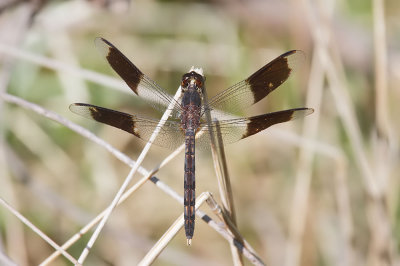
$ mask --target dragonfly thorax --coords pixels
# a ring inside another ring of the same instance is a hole
[[[174,97],[170,95],[153,81],[145,75],[114,46],[105,39],[97,38],[95,43],[111,66],[122,78],[135,94],[142,97],[156,109],[162,112],[166,111],[166,106],[173,105],[170,110],[174,118],[179,116],[181,121],[171,120],[163,121],[163,127],[158,119],[150,119],[84,103],[75,103],[70,106],[70,110],[87,118],[118,128],[146,141],[150,140],[157,145],[174,149],[185,142],[184,189],[184,216],[186,236],[189,244],[193,236],[195,221],[195,147],[210,148],[209,134],[196,134],[201,129],[219,133],[218,136],[226,143],[231,143],[251,136],[273,125],[311,114],[314,110],[310,108],[299,108],[286,110],[249,117],[235,118],[226,118],[224,114],[240,111],[258,102],[281,85],[293,72],[299,62],[304,60],[304,54],[299,51],[293,50],[283,54],[264,66],[244,80],[239,82],[216,95],[206,103],[202,103],[205,92],[205,78],[201,69],[192,67],[189,72],[182,76],[181,84],[182,94],[181,104],[177,103]],[[219,110],[223,112],[210,112],[209,116],[212,120],[200,119],[205,110]],[[155,132],[159,132],[158,138],[153,139]]]
[[[198,128],[200,121],[201,108],[202,102],[201,93],[196,85],[197,84],[190,84],[184,92],[182,99],[182,108],[183,108],[181,116],[181,124],[183,129],[190,129],[195,130]]]

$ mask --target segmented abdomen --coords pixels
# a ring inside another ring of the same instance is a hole
[[[195,131],[188,129],[185,133],[185,153],[184,176],[184,209],[185,231],[187,239],[191,239],[193,236],[195,221]]]

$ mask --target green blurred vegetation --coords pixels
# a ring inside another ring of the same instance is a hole
[[[399,254],[399,156],[398,143],[400,126],[396,119],[399,112],[399,40],[400,24],[396,12],[400,10],[398,0],[385,1],[387,48],[388,114],[392,135],[384,135],[377,126],[381,122],[377,116],[373,24],[373,3],[360,0],[328,3],[312,1],[309,8],[301,1],[164,1],[116,1],[104,7],[100,1],[48,1],[24,28],[19,28],[20,10],[26,3],[17,4],[0,12],[0,40],[15,48],[56,61],[67,67],[78,69],[79,74],[74,74],[65,69],[57,70],[17,56],[11,57],[10,78],[6,92],[46,108],[91,131],[135,160],[144,146],[143,142],[126,133],[76,116],[68,110],[69,103],[85,102],[121,111],[153,117],[161,117],[128,89],[118,90],[99,82],[87,81],[82,73],[88,70],[120,80],[96,50],[93,41],[97,35],[108,39],[148,76],[172,94],[178,89],[181,76],[192,66],[204,67],[209,97],[244,79],[274,58],[288,50],[299,49],[307,53],[306,61],[286,83],[258,104],[246,111],[246,116],[305,106],[310,97],[312,65],[317,46],[308,8],[330,27],[325,33],[327,50],[341,60],[336,66],[351,102],[362,137],[361,142],[374,176],[384,188],[381,200],[387,208],[387,221],[391,226],[394,259]],[[1,123],[5,155],[0,195],[60,245],[109,204],[130,169],[100,147],[62,125],[13,104],[3,102]],[[349,253],[354,256],[351,265],[366,265],[371,254],[372,233],[369,209],[371,201],[348,130],[340,115],[342,106],[334,99],[328,78],[324,73],[321,105],[309,119],[318,114],[317,149],[310,164],[312,177],[308,193],[308,207],[301,244],[300,265],[340,265]],[[267,265],[282,265],[290,235],[291,215],[298,173],[302,171],[300,158],[308,138],[302,138],[304,119],[271,128],[263,133],[227,147],[226,151],[240,231]],[[85,265],[132,265],[139,261],[182,212],[182,207],[149,182],[116,210]],[[168,246],[154,265],[231,265],[230,247],[222,238],[197,218],[193,246],[186,248],[183,230]],[[45,242],[1,208],[0,213],[1,243],[9,257],[20,265],[36,265],[53,252]],[[204,191],[210,191],[219,198],[210,152],[198,152],[196,163],[197,195]],[[345,165],[345,187],[348,193],[351,225],[351,240],[347,241],[339,206],[337,175],[340,171],[337,160]],[[183,155],[182,153],[156,175],[181,195],[183,191]],[[142,165],[147,169],[155,168],[169,153],[167,149],[153,147]],[[77,258],[90,237],[86,235],[69,250]],[[16,229],[12,226],[21,226],[24,233],[13,242],[8,234]],[[7,71],[7,60],[0,58],[0,71]],[[58,258],[52,265],[70,265],[65,259]],[[339,160],[331,152],[343,156]],[[201,207],[210,214],[209,207]]]

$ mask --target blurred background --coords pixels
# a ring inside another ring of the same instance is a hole
[[[245,78],[276,57],[289,50],[298,49],[305,52],[306,60],[285,84],[246,112],[246,116],[299,107],[313,107],[315,112],[306,118],[275,126],[259,134],[226,147],[227,163],[232,185],[238,229],[266,265],[399,265],[400,211],[399,154],[400,74],[400,6],[397,0],[314,1],[310,0],[272,1],[106,1],[41,1],[1,0],[0,8],[0,197],[60,246],[109,205],[131,169],[101,146],[48,117],[54,113],[89,130],[135,161],[146,143],[124,132],[77,116],[69,111],[68,106],[74,102],[85,102],[135,114],[160,117],[134,95],[96,50],[93,40],[98,36],[108,39],[148,76],[174,95],[182,76],[192,66],[203,67],[206,78],[209,97]],[[136,265],[183,211],[182,206],[152,183],[148,182],[113,212],[84,265]],[[229,243],[198,217],[192,246],[187,247],[183,229],[173,239],[153,265],[233,265]],[[22,222],[2,203],[0,210],[0,265],[38,265],[53,253],[54,249]],[[197,151],[196,177],[197,195],[208,190],[220,199],[210,151]],[[157,173],[157,177],[183,196],[183,156],[182,152]],[[157,166],[171,151],[153,146],[141,166],[149,170]],[[77,259],[92,233],[93,228],[67,251]],[[49,265],[71,265],[61,255]],[[29,109],[30,103],[45,108],[43,112]],[[201,210],[211,215],[210,207],[202,206]],[[136,173],[133,183],[142,177]],[[244,265],[252,264],[244,257]]]

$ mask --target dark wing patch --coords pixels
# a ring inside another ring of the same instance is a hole
[[[159,134],[153,143],[159,146],[174,149],[180,146],[184,141],[184,133],[180,127],[180,123],[177,121],[165,121],[165,124],[161,127],[158,125],[160,121],[145,118],[113,110],[93,105],[82,103],[74,103],[69,106],[71,111],[86,118],[94,120],[120,129],[132,134],[145,141],[148,141],[155,130],[159,127],[160,131]]]
[[[223,140],[224,144],[230,144],[258,133],[273,125],[293,120],[311,114],[314,110],[310,108],[295,108],[297,109],[292,109],[255,116],[247,118],[239,118],[219,121],[220,134]],[[199,126],[204,128],[204,132],[199,131],[196,135],[196,147],[203,149],[209,148],[210,144],[209,128],[205,122]],[[216,122],[212,121],[211,126],[215,136],[217,136],[217,129]]]
[[[264,66],[246,79],[234,85],[218,94],[211,99],[208,104],[213,118],[224,119],[226,116],[219,114],[220,109],[226,113],[235,113],[244,109],[256,103],[265,97],[271,92],[284,83],[293,72],[304,60],[305,56],[303,52],[298,50],[293,50],[283,54]]]
[[[130,60],[126,57],[112,44],[108,41],[102,38],[96,38],[95,41],[96,46],[99,50],[105,57],[109,63],[112,68],[116,71],[132,90],[138,95],[137,88],[142,79],[144,75]]]
[[[150,105],[160,112],[164,112],[172,101],[174,104],[172,114],[171,116],[178,118],[181,112],[180,104],[169,94],[152,80],[145,75],[121,52],[110,42],[102,38],[95,38],[95,44],[98,49],[104,56],[110,65],[115,71],[126,83],[134,93],[146,100]]]
[[[252,117],[248,118],[247,123],[247,127],[246,132],[242,135],[242,139],[258,133],[275,124],[286,122],[301,117],[306,116],[314,112],[314,110],[309,108],[296,108],[298,109],[293,109],[275,112],[267,114]]]
[[[266,96],[272,91],[278,87],[287,80],[294,68],[294,66],[292,63],[295,58],[297,64],[299,57],[304,58],[304,55],[301,51],[293,50],[283,54],[272,61],[260,69],[245,80],[250,86],[252,92],[254,96],[254,103],[258,102]]]

